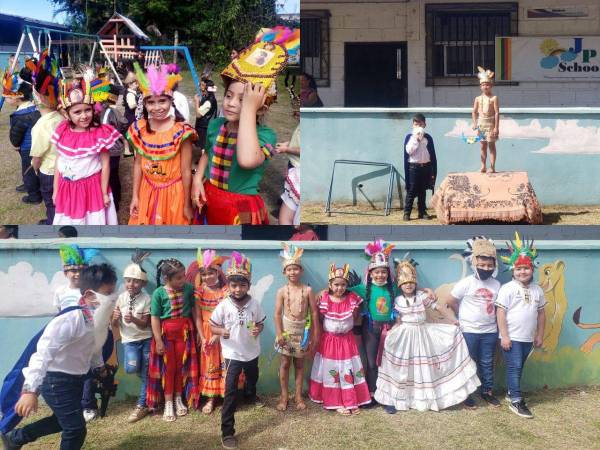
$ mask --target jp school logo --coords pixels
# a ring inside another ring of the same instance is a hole
[[[583,38],[573,38],[574,45],[566,50],[557,40],[550,38],[543,41],[540,45],[540,51],[545,56],[541,58],[540,64],[543,69],[553,69],[557,68],[558,72],[600,72],[600,66],[597,62],[593,60],[597,55],[596,49],[583,49]]]

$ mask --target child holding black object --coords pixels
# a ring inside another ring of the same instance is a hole
[[[413,206],[414,200],[418,199],[418,219],[428,219],[432,218],[426,213],[426,191],[429,189],[434,190],[437,173],[437,161],[433,139],[429,134],[425,133],[426,122],[425,115],[418,113],[413,116],[412,126],[414,130],[404,138],[404,166],[406,189],[406,198],[404,208],[404,220],[409,222],[411,213]]]
[[[258,363],[260,352],[259,334],[263,331],[266,316],[258,301],[249,295],[251,275],[251,265],[250,260],[240,253],[233,251],[226,274],[229,291],[229,296],[219,303],[213,312],[210,320],[212,333],[221,336],[220,342],[226,369],[225,392],[221,420],[222,444],[224,448],[237,448],[237,441],[234,428],[235,420],[234,416],[237,405],[236,397],[239,377],[243,370],[246,377],[245,397],[257,407],[265,406],[256,395],[256,386],[259,374]]]

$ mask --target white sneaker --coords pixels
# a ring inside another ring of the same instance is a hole
[[[165,404],[163,415],[163,420],[168,422],[172,422],[176,420],[173,403],[172,401],[166,401]]]
[[[184,416],[188,414],[188,410],[186,406],[184,404],[181,397],[180,398],[179,396],[175,398],[175,403],[176,415],[179,416]]]
[[[98,414],[98,411],[93,409],[84,409],[83,412],[84,419],[86,423],[92,421],[97,418]]]

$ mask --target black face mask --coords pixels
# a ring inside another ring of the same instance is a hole
[[[490,270],[486,270],[478,268],[476,269],[477,273],[480,280],[484,281],[491,277],[493,275],[494,271],[494,269]]]

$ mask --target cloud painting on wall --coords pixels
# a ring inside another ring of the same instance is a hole
[[[533,119],[528,125],[519,125],[516,120],[509,117],[501,116],[500,123],[500,139],[515,139],[548,140],[548,144],[532,153],[553,154],[600,154],[600,127],[590,126],[580,126],[577,120],[556,120],[554,128],[547,126],[542,126],[538,119]],[[444,136],[460,138],[463,134],[469,136],[474,134],[469,121],[463,120],[456,120],[453,129]]]
[[[8,268],[7,272],[0,271],[0,285],[4,287],[0,304],[0,317],[35,317],[54,316],[57,312],[53,304],[53,292],[60,286],[68,282],[62,271],[55,272],[50,282],[45,274],[34,270],[33,266],[27,262],[22,261]]]

